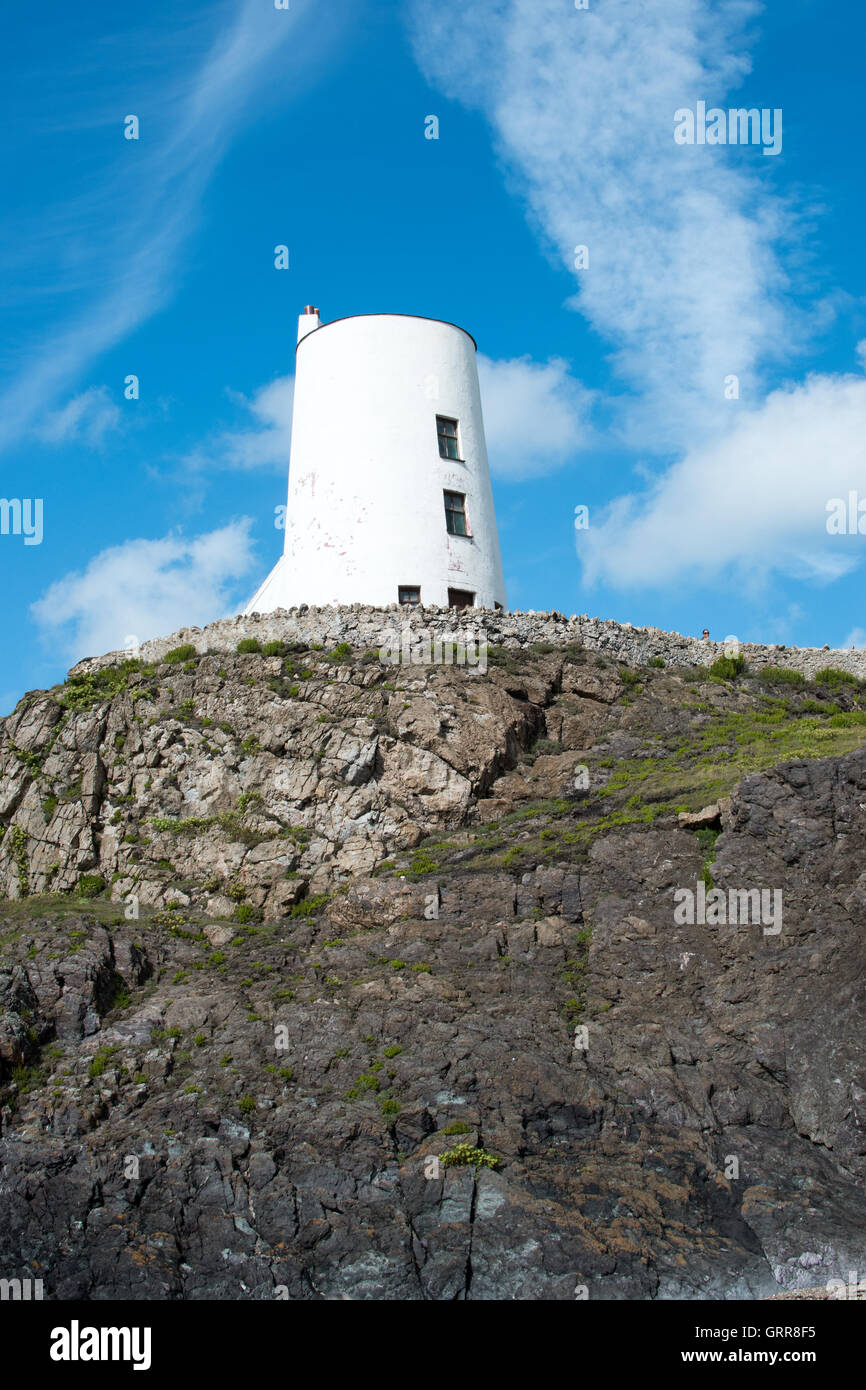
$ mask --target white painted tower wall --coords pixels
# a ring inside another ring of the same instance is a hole
[[[448,587],[473,593],[476,607],[507,605],[487,456],[474,342],[467,332],[450,323],[413,316],[378,314],[343,318],[320,326],[317,310],[307,310],[299,321],[284,554],[249,604],[245,612],[266,612],[305,604],[322,606],[357,603],[384,606],[397,602],[399,586],[420,586],[422,605],[448,606]],[[464,494],[469,537],[450,535],[446,529],[444,490]],[[439,456],[436,415],[458,420],[460,462]]]

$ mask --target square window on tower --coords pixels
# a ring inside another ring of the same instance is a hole
[[[400,605],[410,604],[415,605],[420,604],[420,586],[398,586],[398,601]]]
[[[454,535],[468,537],[469,534],[465,509],[465,494],[444,490],[444,501],[447,533]]]
[[[458,424],[456,420],[445,417],[437,416],[436,420],[440,457],[461,461],[459,448],[458,429]]]

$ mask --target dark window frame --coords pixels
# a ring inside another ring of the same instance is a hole
[[[406,585],[398,585],[398,603],[401,605],[420,605],[421,599],[421,585]],[[404,595],[409,592],[417,594],[417,598],[413,599],[405,598]]]
[[[436,419],[437,437],[440,457],[453,461],[464,462],[460,451],[459,421],[455,418],[437,415]],[[439,426],[453,426],[453,434],[446,429],[442,430]],[[454,452],[450,452],[450,446],[453,446]]]
[[[449,489],[443,489],[443,495],[447,534],[470,539],[472,535],[466,510],[466,494]],[[449,499],[459,499],[459,506],[449,506]],[[460,530],[455,518],[459,518],[462,522],[464,529]]]
[[[476,595],[475,591],[470,591],[448,586],[448,604],[449,608],[454,608],[461,609],[475,606]],[[460,595],[468,600],[464,603],[459,603],[453,600],[453,595]]]

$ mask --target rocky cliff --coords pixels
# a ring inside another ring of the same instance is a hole
[[[48,1297],[508,1299],[755,1297],[822,1284],[866,1266],[863,1033],[866,788],[866,688],[846,668],[768,660],[670,661],[652,646],[627,665],[604,641],[589,649],[572,623],[543,617],[517,631],[498,627],[485,670],[461,665],[383,665],[357,621],[274,616],[147,647],[139,659],[83,663],[60,688],[27,696],[0,729],[0,1273],[44,1277]],[[678,896],[780,892],[779,919],[685,921]]]

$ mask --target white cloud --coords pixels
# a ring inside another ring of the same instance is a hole
[[[498,476],[513,479],[542,475],[562,466],[573,453],[586,445],[589,429],[587,422],[592,400],[591,393],[569,375],[567,363],[556,357],[541,365],[526,357],[496,361],[479,354],[478,362],[486,437],[491,470]]]
[[[854,627],[845,638],[842,644],[843,649],[854,647],[859,649],[866,648],[866,629],[859,627]]]
[[[861,537],[827,534],[828,500],[847,497],[859,482],[860,496],[866,499],[866,380],[853,375],[845,377],[812,376],[804,383],[772,392],[761,407],[749,412],[731,402],[739,420],[723,440],[691,450],[646,492],[619,497],[577,540],[587,583],[601,581],[620,589],[643,588],[696,579],[709,580],[730,567],[751,581],[774,570],[816,581],[829,581],[851,571],[863,556]]]
[[[63,444],[75,439],[82,439],[89,444],[98,446],[106,433],[117,428],[120,424],[121,414],[119,407],[111,398],[106,386],[91,388],[72,398],[59,410],[50,412],[37,431],[39,438],[49,444]]]
[[[99,552],[82,572],[71,572],[53,584],[30,609],[44,636],[61,649],[69,662],[123,648],[132,636],[140,641],[169,634],[182,626],[201,625],[242,607],[236,600],[237,584],[252,571],[254,559],[248,517],[190,539],[172,534],[157,540],[135,539]]]
[[[531,220],[556,260],[574,274],[578,289],[571,302],[615,348],[614,363],[643,398],[630,406],[629,433],[641,448],[673,449],[726,425],[723,378],[738,374],[743,399],[752,399],[765,365],[803,340],[804,328],[783,301],[787,283],[773,247],[778,238],[792,235],[794,215],[772,191],[773,160],[753,149],[675,144],[674,111],[702,99],[718,105],[750,72],[741,27],[760,8],[749,0],[721,8],[702,0],[608,0],[583,12],[559,0],[414,0],[414,49],[425,75],[454,99],[480,107],[491,124],[512,185],[523,193]],[[589,269],[574,271],[574,248],[589,247]],[[748,90],[732,104],[754,104]]]
[[[183,459],[185,468],[195,471],[208,467],[227,467],[245,470],[268,467],[276,467],[287,472],[289,461],[294,382],[293,375],[276,379],[257,390],[251,399],[238,392],[229,391],[230,398],[249,412],[254,422],[249,429],[223,431],[213,435]]]
[[[114,118],[120,156],[104,182],[87,190],[75,205],[65,205],[48,219],[41,208],[32,230],[20,229],[19,243],[32,246],[34,262],[45,275],[57,264],[57,247],[71,243],[75,250],[74,286],[90,297],[80,314],[17,353],[21,367],[0,393],[0,449],[32,427],[99,354],[121,341],[169,300],[181,269],[182,248],[197,230],[200,204],[211,177],[253,98],[259,106],[298,93],[322,67],[336,39],[344,40],[345,6],[323,18],[320,7],[298,0],[287,14],[257,0],[244,0],[239,6],[220,7],[217,13],[231,16],[192,71],[177,72],[160,88],[139,92],[145,112],[140,143],[123,141],[120,124],[129,96],[119,90]],[[202,40],[200,20],[189,30],[168,34],[159,71],[176,64],[174,50]],[[50,227],[50,243],[46,243],[40,226]]]

